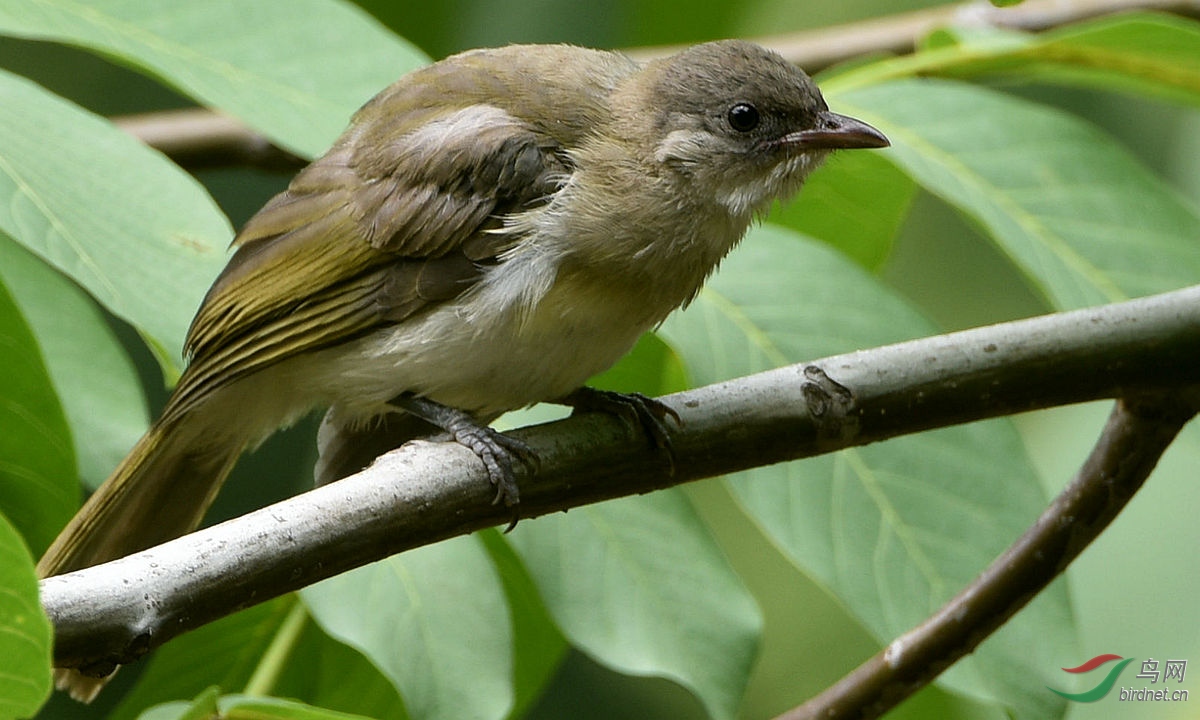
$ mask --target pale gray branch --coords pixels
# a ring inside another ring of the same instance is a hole
[[[521,480],[521,515],[526,518],[744,469],[818,454],[947,425],[1069,403],[1200,385],[1200,286],[1130,302],[1013,322],[837,356],[804,365],[791,366],[666,397],[684,423],[672,435],[676,456],[676,473],[670,475],[663,457],[615,417],[592,414],[516,431],[542,458],[538,476]],[[42,599],[56,630],[55,661],[64,666],[125,662],[179,634],[237,610],[398,552],[509,521],[511,510],[490,504],[493,494],[481,465],[469,451],[456,444],[417,442],[386,455],[363,473],[127,558],[41,582]]]

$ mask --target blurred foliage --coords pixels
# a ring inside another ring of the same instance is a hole
[[[218,707],[230,717],[767,718],[818,692],[951,595],[1027,525],[1084,455],[1105,412],[1093,405],[956,428],[524,523],[508,537],[491,531],[400,556],[246,611],[178,639],[121,674],[96,705],[83,708],[55,695],[37,717],[207,717]],[[668,0],[452,0],[442,3],[222,0],[179,6],[140,0],[79,5],[59,0],[0,0],[0,221],[0,408],[9,413],[0,447],[0,508],[35,552],[43,548],[74,506],[77,477],[94,487],[142,428],[176,372],[183,329],[220,264],[231,232],[287,181],[282,175],[245,170],[203,171],[192,178],[97,117],[204,103],[240,118],[288,148],[318,155],[359,103],[412,66],[470,47],[522,42],[566,42],[602,47],[673,44],[822,27],[934,3]],[[1120,299],[1200,282],[1200,112],[1200,26],[1188,20],[1145,14],[1101,19],[1036,35],[947,28],[929,37],[917,54],[832,69],[821,76],[829,104],[883,128],[894,148],[835,157],[736,251],[689,309],[673,318],[596,384],[656,394],[825,355],[987,322]],[[1138,499],[1068,574],[967,660],[896,710],[895,717],[979,718],[1079,716],[1043,686],[1072,688],[1059,670],[1098,654],[1187,658],[1200,649],[1191,601],[1200,591],[1190,554],[1200,534],[1189,511],[1199,500],[1200,433],[1183,434]],[[31,557],[6,539],[0,565],[14,589],[0,626],[20,667],[0,691],[0,709],[24,716],[40,705],[46,686],[44,620],[32,611]],[[226,517],[301,490],[310,480],[312,423],[281,434],[243,462],[212,515]],[[1086,717],[1164,717],[1162,710],[1101,701]]]

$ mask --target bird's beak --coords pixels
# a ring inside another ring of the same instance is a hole
[[[826,110],[818,115],[816,127],[792,133],[781,138],[780,143],[803,149],[832,149],[877,148],[888,147],[890,143],[886,136],[874,127],[860,120]]]

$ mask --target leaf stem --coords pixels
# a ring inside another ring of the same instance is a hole
[[[265,651],[243,690],[243,694],[256,697],[269,696],[277,683],[299,639],[308,619],[308,610],[294,595],[292,599],[293,605],[284,618],[271,642]]]

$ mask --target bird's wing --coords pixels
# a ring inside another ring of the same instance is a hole
[[[249,220],[234,242],[238,250],[210,290],[191,326],[186,344],[191,360],[169,409],[180,412],[219,386],[297,354],[331,346],[404,319],[426,306],[458,296],[479,278],[483,267],[520,239],[502,231],[501,216],[536,206],[553,194],[569,171],[564,151],[553,139],[499,109],[484,104],[458,108],[407,102],[399,84],[367,120],[362,114],[332,150],[301,172],[289,186]]]

